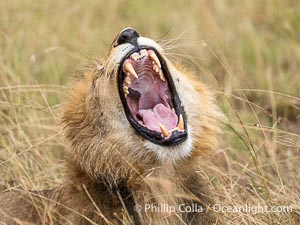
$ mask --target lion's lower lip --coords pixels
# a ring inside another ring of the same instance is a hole
[[[129,121],[139,133],[151,141],[160,144],[167,143],[171,144],[180,141],[179,139],[185,139],[187,132],[184,117],[183,110],[181,107],[180,102],[165,63],[159,59],[160,57],[156,54],[154,49],[144,48],[137,52],[132,52],[126,57],[124,59],[121,65],[119,75],[120,79],[119,84],[119,88],[120,94],[127,117]],[[142,134],[147,133],[147,135]]]

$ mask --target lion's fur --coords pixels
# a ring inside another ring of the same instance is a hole
[[[217,221],[219,217],[209,210],[205,213],[179,213],[171,214],[165,213],[145,212],[137,213],[133,208],[135,204],[165,204],[176,206],[183,203],[189,205],[196,202],[204,207],[214,203],[207,179],[202,176],[198,167],[201,156],[216,148],[221,130],[220,125],[223,116],[216,106],[214,97],[207,87],[180,66],[175,67],[165,58],[177,91],[186,113],[189,132],[189,144],[184,143],[177,146],[164,148],[157,146],[142,138],[128,123],[121,104],[116,83],[117,70],[113,60],[115,50],[112,49],[108,59],[101,64],[95,63],[84,73],[84,78],[75,84],[64,110],[62,121],[65,131],[65,135],[70,144],[69,159],[69,181],[62,186],[46,193],[42,198],[34,191],[21,196],[15,192],[4,193],[0,195],[0,218],[8,224],[18,224],[10,217],[20,217],[15,221],[22,220],[38,224],[173,224],[211,224]],[[190,149],[188,153],[181,158],[181,149]],[[174,153],[179,157],[168,159]],[[34,200],[38,204],[29,204]],[[162,148],[158,152],[155,148]]]

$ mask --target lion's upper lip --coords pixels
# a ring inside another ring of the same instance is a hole
[[[145,46],[141,51],[133,51],[124,58],[119,73],[119,87],[120,95],[128,120],[140,134],[152,142],[163,145],[167,145],[179,143],[186,139],[187,135],[187,130],[184,117],[184,113],[170,74],[164,62],[154,49]]]

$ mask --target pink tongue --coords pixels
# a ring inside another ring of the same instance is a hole
[[[160,103],[156,105],[155,105],[153,109],[141,110],[138,111],[138,113],[143,119],[145,126],[149,129],[154,131],[161,132],[159,125],[159,123],[163,125],[169,130],[170,130],[176,127],[178,120],[178,118],[176,114],[170,109],[165,106],[161,103]]]

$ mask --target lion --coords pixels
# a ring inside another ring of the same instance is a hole
[[[219,136],[222,131],[220,123],[225,118],[215,103],[215,97],[209,89],[181,65],[175,65],[167,58],[163,48],[154,40],[141,36],[134,28],[125,28],[117,36],[113,42],[106,60],[97,61],[85,71],[84,76],[73,88],[62,115],[62,123],[70,148],[68,152],[68,180],[61,186],[50,190],[23,192],[6,191],[0,195],[0,221],[5,224],[68,224],[72,225],[99,224],[133,224],[140,225],[153,224],[157,225],[202,224],[220,224],[220,215],[212,211],[210,206],[215,202],[207,180],[201,173],[199,163],[203,154],[207,154],[218,146]]]

